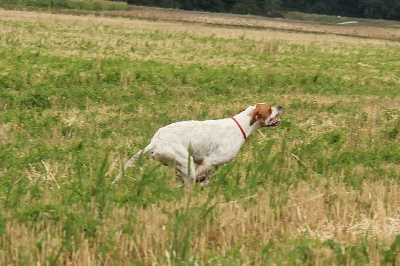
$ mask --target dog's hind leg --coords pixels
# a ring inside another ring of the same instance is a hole
[[[184,151],[186,152],[181,151],[178,156],[175,157],[175,161],[176,169],[179,175],[184,183],[186,187],[192,187],[194,183],[196,180],[196,175],[195,164],[193,158],[189,153],[189,152]]]
[[[195,166],[193,158],[185,147],[178,145],[171,145],[169,146],[156,147],[150,151],[150,157],[160,162],[165,165],[175,165],[176,170],[177,174],[182,180],[185,185],[190,187],[194,182],[196,178],[195,173]]]
[[[176,169],[178,174],[181,178],[186,187],[192,187],[194,183],[196,180],[195,171],[194,162],[192,158],[189,158],[189,160],[187,159],[183,162],[176,162]]]

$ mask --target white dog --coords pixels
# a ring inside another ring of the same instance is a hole
[[[154,135],[149,145],[137,153],[125,164],[122,172],[114,179],[113,184],[119,180],[125,171],[141,154],[150,153],[151,158],[155,159],[166,165],[175,165],[177,171],[185,185],[190,187],[195,181],[203,181],[209,178],[211,174],[212,167],[224,164],[232,160],[235,156],[249,135],[256,130],[262,127],[278,126],[281,122],[275,119],[282,114],[281,106],[270,106],[264,103],[260,103],[248,107],[233,117],[217,120],[195,121],[184,121],[171,124],[161,128]]]

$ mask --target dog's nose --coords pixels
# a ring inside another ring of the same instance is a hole
[[[278,104],[277,109],[280,115],[281,113],[282,115],[283,109],[280,105],[279,105]]]

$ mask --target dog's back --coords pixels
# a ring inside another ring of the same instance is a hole
[[[242,141],[241,136],[237,134],[237,127],[231,119],[219,119],[221,120],[187,121],[177,122],[161,128],[157,131],[153,137],[150,145],[152,150],[166,149],[167,146],[171,146],[175,149],[179,146],[186,149],[191,155],[195,163],[198,163],[211,156],[214,154],[219,157],[223,156],[218,153],[222,146],[225,154],[232,144],[237,149],[241,147]],[[235,142],[235,134],[237,139]]]

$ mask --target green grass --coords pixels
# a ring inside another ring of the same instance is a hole
[[[122,11],[128,9],[128,5],[122,2],[102,1],[89,1],[59,0],[0,0],[0,6],[11,7],[30,7],[37,8],[60,9],[58,8],[65,9],[71,9],[80,10],[97,11],[107,10],[114,11]]]
[[[23,11],[17,19],[0,18],[0,206],[0,264],[114,264],[210,265],[277,264],[393,264],[399,261],[399,232],[395,226],[399,219],[399,119],[399,48],[396,42],[367,42],[363,39],[324,41],[316,42],[284,40],[262,41],[241,37],[221,38],[217,34],[206,36],[165,29],[141,28],[139,21],[117,18],[67,17],[42,13],[45,19],[33,18]],[[174,176],[174,171],[142,157],[116,186],[109,185],[127,159],[146,144],[158,128],[174,121],[228,117],[244,107],[257,102],[283,105],[285,111],[282,126],[253,134],[232,162],[217,169],[209,188],[190,191],[175,187],[181,183]]]

